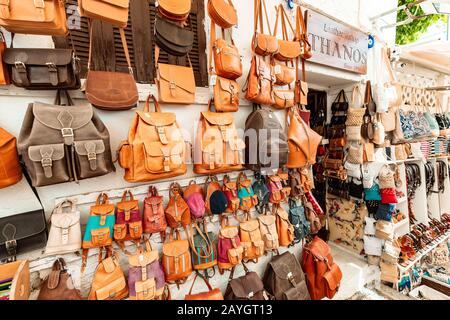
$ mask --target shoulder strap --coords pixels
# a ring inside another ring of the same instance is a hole
[[[96,203],[96,205],[108,204],[109,202],[109,198],[107,194],[103,192],[102,193],[101,192],[97,198]]]
[[[125,190],[122,196],[121,202],[122,200],[122,202],[127,201],[133,201],[134,199],[134,197],[132,193],[128,188],[127,190]],[[126,199],[130,198],[129,199],[129,200]]]
[[[153,100],[153,103],[155,107],[155,112],[161,112],[161,109],[159,103],[154,95],[150,94],[147,98],[144,108],[144,112],[149,112],[150,100]]]

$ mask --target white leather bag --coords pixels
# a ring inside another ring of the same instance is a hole
[[[364,240],[364,248],[365,254],[370,255],[377,256],[381,256],[382,252],[383,240],[380,239],[373,236],[364,235],[363,242]]]
[[[57,205],[53,211],[50,218],[51,224],[47,244],[45,251],[45,255],[50,255],[63,254],[75,252],[81,249],[81,236],[80,217],[80,213],[77,209],[73,200],[65,200]],[[63,209],[68,209],[65,213]]]

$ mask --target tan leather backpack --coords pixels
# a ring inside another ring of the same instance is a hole
[[[279,205],[273,205],[273,213],[276,217],[276,227],[278,235],[279,245],[283,247],[287,247],[291,245],[295,239],[294,228],[289,220],[289,216],[287,212]]]
[[[240,238],[241,244],[244,250],[243,253],[243,261],[256,260],[264,254],[264,242],[262,239],[261,232],[259,226],[259,221],[256,219],[251,219],[250,213],[246,213],[246,220],[240,223]]]
[[[2,128],[0,128],[0,189],[14,184],[18,182],[22,179],[22,171],[19,162],[17,147],[16,138],[8,132]]]
[[[192,272],[192,265],[189,241],[181,238],[179,231],[175,229],[175,239],[173,236],[174,231],[173,229],[163,246],[162,251],[163,252],[162,261],[164,271],[167,283],[175,283],[179,284],[184,283]]]
[[[275,101],[273,91],[273,85],[275,84],[276,80],[274,69],[269,64],[265,62],[264,57],[260,56],[254,55],[252,59],[251,65],[247,80],[246,95],[246,99],[255,103],[265,105],[274,105]]]
[[[235,125],[232,113],[219,113],[211,111],[212,101],[210,100],[208,108],[210,110],[201,113],[200,122],[197,130],[194,172],[200,174],[223,173],[242,169],[243,157],[242,151],[246,148],[243,140],[239,138]]]
[[[58,0],[8,0],[0,2],[0,25],[9,31],[15,33],[34,34],[56,36],[65,36],[68,32],[65,5],[64,1]]]
[[[81,16],[99,20],[104,21],[115,26],[125,28],[127,24],[128,18],[129,4],[130,0],[78,0],[79,5],[79,9]]]
[[[183,198],[181,186],[177,183],[172,183],[170,186],[170,197],[169,201],[165,210],[166,219],[168,224],[170,228],[175,229],[181,227],[186,228],[191,222],[191,216],[189,207],[186,202]]]
[[[266,251],[278,250],[279,246],[279,242],[277,229],[276,222],[276,216],[268,213],[267,206],[263,214],[259,215],[258,219],[259,221],[259,226],[261,235],[264,242],[264,246]]]
[[[119,163],[125,170],[125,179],[129,182],[142,182],[168,178],[185,174],[186,170],[185,160],[186,150],[186,145],[183,138],[182,129],[178,124],[174,113],[166,113],[161,111],[159,104],[153,95],[149,95],[143,111],[137,111],[130,128],[128,136],[128,140],[122,142],[119,148]],[[154,100],[155,112],[149,112],[149,107],[150,99]]]

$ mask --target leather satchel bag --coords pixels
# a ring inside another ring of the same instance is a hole
[[[342,111],[344,112],[348,110],[349,106],[349,104],[345,91],[342,89],[339,93],[336,98],[332,104],[331,109],[333,113]]]
[[[277,60],[284,61],[294,60],[300,56],[301,52],[300,42],[293,40],[288,40],[288,33],[286,23],[287,22],[293,34],[295,35],[295,31],[288,17],[283,5],[281,3],[277,9],[277,16],[274,29],[273,36],[277,36],[277,32],[279,23],[281,23],[282,39],[278,39],[278,44],[279,48],[277,54],[276,52],[274,56]]]
[[[71,200],[65,200],[57,205],[51,214],[50,221],[51,224],[47,244],[45,251],[45,255],[57,255],[75,252],[81,249],[81,237],[80,216],[80,212],[76,207],[75,203]],[[69,209],[67,212],[64,212],[65,207]]]
[[[136,111],[134,118],[129,130],[128,140],[122,142],[118,150],[120,166],[125,169],[125,174],[124,178],[129,182],[138,182],[151,181],[173,177],[185,174],[187,169],[185,162],[186,154],[190,153],[183,138],[182,129],[178,124],[175,113],[170,113],[162,112],[156,99],[153,95],[149,95],[143,111]],[[150,100],[153,100],[155,107],[155,112],[149,112]]]
[[[160,50],[157,45],[155,48],[155,64],[157,67],[157,73],[156,82],[158,89],[158,95],[159,101],[163,103],[182,104],[193,104],[195,101],[196,84],[192,65],[188,55],[189,67],[168,64],[158,63]]]
[[[79,9],[81,16],[103,21],[113,25],[124,29],[127,25],[129,13],[129,4],[130,0],[78,0]]]
[[[214,87],[214,104],[217,112],[234,112],[238,111],[240,99],[239,100],[240,90],[239,84],[236,81],[220,77],[217,77],[216,83]]]
[[[119,246],[124,250],[124,241],[130,241],[132,240],[139,243],[143,232],[142,220],[141,217],[138,200],[135,200],[131,191],[127,190],[123,193],[121,201],[117,205],[116,212],[116,216],[114,228],[114,239]]]
[[[263,57],[254,55],[252,59],[251,65],[247,80],[246,95],[246,99],[255,103],[263,105],[273,105],[275,102],[273,94],[273,86],[276,80],[276,78],[272,67],[265,62]]]
[[[234,268],[230,274],[229,282],[224,295],[225,300],[254,300],[258,301],[265,300],[271,300],[274,298],[264,289],[264,285],[257,273],[252,271],[250,272],[247,267],[243,263],[243,266],[246,274],[233,280]]]
[[[128,290],[125,276],[119,264],[118,258],[108,250],[104,259],[99,264],[95,272],[92,282],[92,287],[87,300],[120,300],[125,299],[128,295]],[[99,257],[101,258],[103,252],[100,252]]]
[[[224,300],[222,293],[219,288],[213,289],[210,284],[203,276],[196,274],[193,281],[189,291],[187,295],[185,296],[185,300],[207,300],[205,301],[214,300]],[[194,294],[192,292],[197,277],[200,277],[208,287],[208,291]]]
[[[294,92],[295,91],[289,90],[284,90],[276,89],[278,90],[273,90],[274,104],[271,106],[277,109],[287,109],[291,108],[295,105]]]
[[[137,106],[139,99],[138,89],[133,74],[133,70],[131,66],[131,61],[126,40],[125,32],[123,28],[119,28],[120,35],[129,71],[128,73],[104,71],[96,71],[90,70],[92,55],[92,43],[93,41],[92,22],[89,26],[90,32],[89,54],[88,65],[88,70],[86,78],[85,88],[86,98],[94,107],[105,110],[114,111],[125,110],[133,108]]]
[[[159,195],[157,189],[153,186],[149,186],[147,196],[144,200],[143,228],[144,232],[148,234],[159,233],[162,239],[166,238],[165,237],[165,233],[167,228],[167,222],[165,216],[163,204],[163,196]]]
[[[238,137],[232,113],[219,113],[211,111],[213,101],[209,101],[208,111],[201,113],[200,122],[197,131],[197,140],[194,168],[194,172],[198,174],[219,173],[241,170],[243,161],[243,150],[246,144]]]
[[[0,189],[13,185],[19,182],[22,178],[22,170],[20,165],[19,160],[16,143],[16,138],[8,132],[2,128],[0,128],[0,167],[4,169],[0,171]]]
[[[185,21],[188,17],[191,10],[191,0],[158,0],[157,12],[163,17],[173,21]]]
[[[179,23],[170,21],[156,17],[154,26],[154,30],[155,42],[157,46],[171,55],[176,56],[183,56],[187,54],[192,50],[194,43],[194,34],[192,30],[192,24],[190,29],[181,26]]]
[[[0,85],[9,85],[10,83],[10,76],[9,72],[8,67],[4,60],[5,51],[7,47],[5,38],[3,32],[0,31]]]
[[[208,13],[210,17],[213,22],[221,27],[226,29],[235,26],[238,22],[237,12],[231,0],[208,0]]]
[[[11,71],[11,81],[16,86],[31,90],[45,90],[66,89],[75,90],[81,87],[79,72],[80,72],[80,63],[73,49],[39,49],[17,48],[7,48],[4,53],[3,60]]]
[[[274,296],[276,300],[309,300],[310,298],[306,282],[305,276],[298,261],[294,255],[289,252],[282,253],[284,254],[274,256],[267,266],[263,279],[264,286],[269,293]]]
[[[254,34],[252,42],[252,47],[255,54],[262,56],[272,55],[277,53],[279,49],[278,39],[274,36],[272,34],[268,17],[266,5],[265,0],[254,0]],[[266,24],[267,22],[268,33],[264,33],[264,26],[263,11],[264,9]]]
[[[273,58],[272,60],[272,65],[276,79],[275,85],[283,86],[285,85],[289,85],[296,80],[296,70],[292,62],[290,67],[286,61],[285,64],[279,63],[277,63]]]
[[[68,32],[66,13],[64,1],[56,0],[9,0],[0,2],[0,25],[12,33],[18,33],[44,35],[55,36],[65,36]]]
[[[66,264],[63,258],[58,258],[53,264],[52,270],[47,278],[42,282],[37,300],[82,300],[80,293],[74,286],[71,276],[66,268]]]
[[[216,27],[213,21],[211,25],[210,54],[210,71],[212,71],[212,57],[214,57],[214,65],[215,73],[219,76],[227,79],[234,80],[242,76],[242,64],[241,57],[239,53],[239,50],[235,44],[232,36],[230,36],[231,40],[229,44],[225,39],[225,31],[226,30],[222,29],[222,37],[216,39]]]
[[[33,186],[37,187],[90,178],[100,176],[115,171],[111,155],[109,133],[106,127],[89,104],[85,104],[74,106],[72,101],[67,94],[69,106],[61,106],[59,90],[54,105],[36,102],[29,105],[24,119],[19,137],[18,148],[32,181]]]

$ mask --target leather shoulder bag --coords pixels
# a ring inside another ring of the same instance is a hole
[[[273,36],[277,36],[278,24],[281,23],[282,39],[278,39],[278,43],[279,47],[278,52],[274,56],[277,60],[284,61],[292,60],[298,58],[301,53],[300,41],[289,40],[286,24],[287,22],[293,34],[295,34],[295,32],[284,8],[283,4],[280,4],[277,9],[277,16],[274,29]]]
[[[208,0],[208,13],[212,21],[216,24],[223,28],[230,28],[237,24],[238,21],[237,12],[231,0]]]
[[[308,13],[307,9],[303,15],[302,9],[300,5],[298,5],[296,15],[296,27],[295,36],[294,40],[300,42],[300,57],[303,59],[310,59],[312,56],[312,47],[308,39],[307,21]]]
[[[65,36],[68,31],[65,6],[65,2],[60,0],[8,0],[0,2],[0,25],[10,32],[17,33],[56,36]]]
[[[188,17],[191,10],[191,0],[159,0],[158,2],[157,11],[160,15],[169,20],[174,21],[185,21]]]
[[[203,276],[196,274],[193,281],[188,294],[185,296],[185,300],[208,300],[206,301],[213,300],[224,300],[222,293],[219,288],[213,289],[210,284]],[[195,282],[198,277],[200,277],[204,282],[208,288],[208,291],[194,294],[192,292]]]
[[[192,24],[190,24],[190,29],[183,27],[177,22],[173,22],[163,19],[156,17],[155,19],[154,30],[155,42],[157,46],[163,50],[171,55],[176,56],[183,56],[187,54],[192,50],[194,42],[194,34],[192,30]]]
[[[279,49],[278,41],[276,37],[272,35],[270,24],[268,17],[266,5],[265,0],[254,0],[254,34],[253,38],[252,43],[253,50],[255,54],[263,56],[272,55],[277,53]],[[267,22],[268,33],[264,33],[264,24],[263,11],[264,10],[265,18],[266,24]]]
[[[92,55],[92,45],[93,41],[92,22],[89,22],[90,36],[88,66],[88,70],[86,78],[85,91],[87,100],[95,107],[100,109],[112,111],[126,110],[136,107],[139,100],[139,96],[137,86],[134,77],[124,29],[119,27],[120,36],[128,66],[129,73],[102,71],[96,71],[90,70]]]
[[[0,189],[13,185],[19,182],[22,178],[22,170],[19,161],[18,153],[17,148],[16,138],[8,132],[2,128],[0,128],[0,167],[5,169],[0,171]]]
[[[247,80],[246,89],[245,87],[246,95],[246,99],[255,103],[263,105],[273,105],[275,102],[273,92],[273,86],[276,80],[273,68],[268,64],[264,61],[264,57],[256,55],[254,55],[252,59],[251,65]]]
[[[129,4],[130,0],[78,0],[79,5],[79,9],[81,16],[103,21],[113,25],[124,29],[127,25],[129,13]]]

